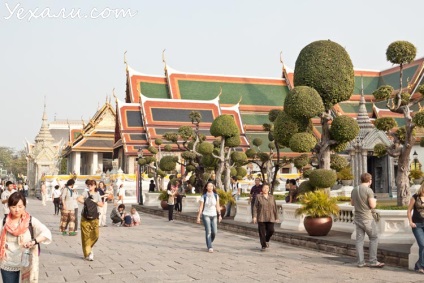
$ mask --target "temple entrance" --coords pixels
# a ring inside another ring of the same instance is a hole
[[[387,197],[391,194],[391,190],[390,181],[392,177],[389,163],[390,164],[389,159],[390,157],[386,155],[386,156],[380,158],[373,156],[367,156],[367,171],[373,175],[373,181],[371,185],[372,190],[378,195],[383,197]]]

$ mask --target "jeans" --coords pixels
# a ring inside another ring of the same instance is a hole
[[[179,195],[176,197],[175,210],[178,212],[182,212],[182,202],[183,196]]]
[[[203,223],[205,228],[206,244],[208,249],[212,248],[212,243],[214,240],[217,233],[217,216],[212,216],[202,215]]]
[[[258,228],[259,236],[262,248],[263,248],[267,247],[266,243],[268,243],[274,232],[274,223],[272,222],[258,222]]]
[[[356,248],[357,254],[358,264],[365,264],[364,257],[364,247],[363,249],[364,244],[365,232],[368,236],[370,241],[369,246],[369,263],[374,265],[377,261],[378,236],[377,228],[376,224],[374,220],[365,220],[359,221],[355,220],[356,228]]]
[[[173,220],[173,216],[174,204],[168,204],[168,217],[169,221]]]
[[[4,283],[19,283],[20,271],[8,271],[1,269],[1,273],[2,279]]]
[[[414,223],[416,224],[416,228],[412,228],[412,231],[416,239],[419,249],[419,258],[416,264],[415,265],[415,269],[424,268],[424,254],[423,256],[424,250],[424,223]]]

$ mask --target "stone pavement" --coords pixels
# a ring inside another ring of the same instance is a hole
[[[203,282],[371,282],[424,282],[424,276],[404,269],[389,267],[383,269],[357,268],[352,257],[331,255],[295,247],[271,241],[270,250],[261,253],[258,238],[243,236],[220,230],[214,243],[214,254],[206,251],[203,226],[179,221],[169,222],[164,217],[142,214],[142,226],[128,228],[111,226],[100,228],[100,238],[94,249],[94,262],[84,261],[82,255],[80,234],[75,237],[61,235],[58,230],[60,217],[53,215],[53,204],[49,201],[46,207],[41,206],[41,201],[31,198],[26,209],[50,228],[53,235],[53,241],[49,246],[42,245],[40,264],[40,282],[184,282],[198,281]]]

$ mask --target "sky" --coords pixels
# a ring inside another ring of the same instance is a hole
[[[424,31],[420,11],[424,11],[424,1],[361,0],[351,1],[323,0],[274,1],[228,0],[203,1],[197,0],[169,0],[147,1],[143,0],[61,1],[0,1],[0,91],[1,119],[0,146],[12,147],[17,150],[23,149],[25,140],[33,142],[41,126],[44,103],[49,121],[56,119],[89,120],[115,88],[115,95],[124,101],[126,78],[124,60],[125,50],[128,64],[134,69],[145,74],[163,76],[162,52],[165,48],[166,63],[175,70],[192,73],[263,77],[281,77],[280,51],[287,66],[293,69],[297,56],[303,47],[316,40],[330,39],[345,47],[351,57],[354,67],[360,69],[383,70],[392,66],[386,59],[385,52],[390,43],[397,40],[406,40],[417,46],[417,58],[424,57]]]

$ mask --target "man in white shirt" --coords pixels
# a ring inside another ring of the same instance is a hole
[[[10,195],[16,191],[15,189],[14,191],[14,186],[13,182],[9,181],[7,181],[5,187],[6,185],[6,187],[5,191],[1,194],[1,201],[3,205],[3,210],[5,218],[9,213],[8,200],[8,199]]]

